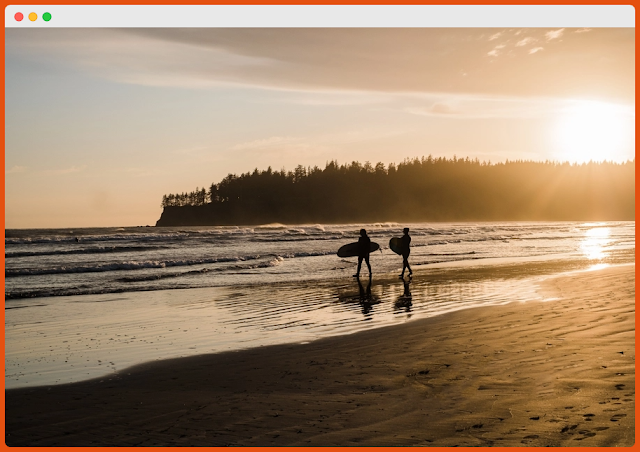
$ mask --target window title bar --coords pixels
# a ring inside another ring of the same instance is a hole
[[[635,11],[632,5],[48,5],[10,5],[5,8],[5,28],[26,27],[140,27],[176,28],[201,27],[285,27],[488,27],[492,28],[517,27],[595,27],[635,27]]]

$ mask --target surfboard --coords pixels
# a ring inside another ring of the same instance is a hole
[[[338,250],[337,255],[340,257],[351,257],[358,256],[358,242],[354,242],[343,246]],[[371,242],[369,252],[373,252],[379,249],[379,244],[375,242]]]
[[[402,239],[399,237],[395,237],[389,240],[389,248],[394,252],[399,255],[402,255]]]

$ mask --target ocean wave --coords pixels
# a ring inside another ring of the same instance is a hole
[[[425,254],[428,256],[459,256],[474,255],[477,253],[474,251],[470,251],[470,252],[450,253],[433,253]]]
[[[288,258],[312,257],[319,256],[332,255],[336,253],[336,251],[321,251],[319,252],[305,252],[283,253],[279,253],[277,256]]]
[[[151,269],[209,264],[232,262],[239,262],[258,259],[262,257],[258,255],[256,256],[248,256],[227,258],[187,259],[164,260],[130,261],[104,264],[98,263],[91,265],[62,266],[43,268],[29,268],[5,269],[5,277],[56,274],[79,273],[104,272],[113,271]]]
[[[110,247],[96,247],[79,249],[65,250],[54,250],[32,251],[25,251],[5,252],[5,258],[29,257],[38,256],[70,255],[83,254],[119,253],[122,252],[136,252],[152,250],[157,250],[167,248],[160,246],[114,246]]]
[[[93,295],[115,293],[134,292],[160,290],[187,288],[185,287],[170,287],[172,288],[160,287],[146,286],[144,287],[111,288],[97,287],[89,288],[85,289],[81,288],[41,289],[31,290],[22,290],[5,292],[5,300],[16,300],[28,298],[53,297],[65,296],[88,295]]]
[[[340,240],[344,239],[344,236],[340,234],[334,234],[330,235],[291,235],[287,236],[283,235],[278,237],[268,236],[256,236],[252,237],[248,240],[252,242],[265,243],[290,242],[300,242],[317,241]],[[353,240],[356,240],[355,236]]]

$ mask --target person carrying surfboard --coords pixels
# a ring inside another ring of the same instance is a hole
[[[360,229],[360,237],[358,241],[358,260],[357,273],[353,277],[359,278],[359,276],[363,259],[364,259],[368,268],[369,272],[369,276],[371,277],[371,268],[369,260],[371,241],[367,234],[365,229]]]
[[[404,235],[401,238],[401,254],[403,258],[403,266],[401,274],[399,276],[400,278],[404,278],[405,269],[408,269],[410,278],[412,274],[411,268],[408,262],[408,258],[410,253],[410,246],[411,238],[409,235],[409,228],[404,228],[403,231]]]

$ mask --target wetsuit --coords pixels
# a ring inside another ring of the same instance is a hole
[[[411,238],[407,233],[401,237],[401,246],[403,261],[403,267],[401,276],[403,276],[406,268],[408,269],[409,275],[413,274],[411,268],[408,262],[408,258],[410,254],[410,246]]]
[[[355,276],[359,276],[363,259],[364,259],[368,268],[370,276],[371,274],[371,268],[369,260],[371,240],[367,235],[360,237],[358,241],[358,263],[357,272]]]

